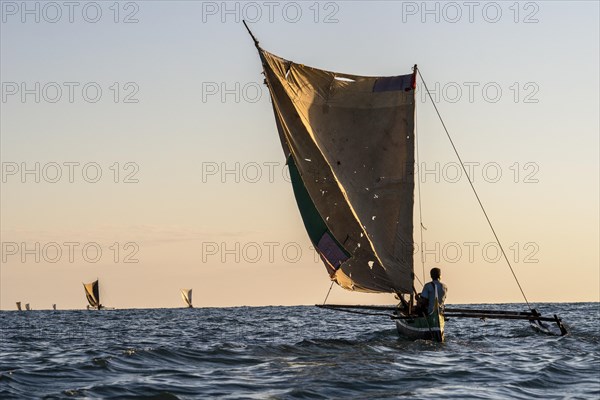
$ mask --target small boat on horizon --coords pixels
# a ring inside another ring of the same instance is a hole
[[[100,299],[99,284],[99,280],[88,283],[83,283],[84,288],[85,292],[86,298],[89,304],[85,307],[89,310],[102,310],[107,308],[101,304]]]
[[[22,308],[21,303],[19,300],[17,303],[16,301],[16,306],[18,311],[22,311]]]
[[[192,289],[181,289],[181,295],[183,300],[187,307],[188,308],[193,308],[192,301]]]

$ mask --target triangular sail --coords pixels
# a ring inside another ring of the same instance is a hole
[[[267,84],[270,90],[277,127],[288,164],[294,192],[308,235],[324,263],[332,279],[345,289],[369,292],[411,293],[413,281],[414,102],[415,74],[389,77],[367,77],[336,73],[309,67],[280,58],[259,48]]]
[[[97,309],[101,308],[99,293],[99,284],[97,279],[96,281],[89,283],[85,283],[83,284],[87,300],[89,304],[89,307]]]
[[[54,310],[56,310],[56,304],[52,304],[53,311]]]
[[[16,306],[18,311],[22,311],[22,308],[20,300],[19,302],[16,302]]]
[[[181,289],[181,295],[183,300],[187,306],[187,307],[192,308],[193,308],[192,301],[192,289]]]
[[[27,303],[25,305],[26,310],[29,311],[31,310],[30,305],[31,304]]]

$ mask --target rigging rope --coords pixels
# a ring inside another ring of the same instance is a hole
[[[331,285],[323,302],[323,304],[324,306],[332,289],[334,282],[333,280],[331,283]]]
[[[423,242],[423,231],[424,229],[422,215],[421,193],[420,176],[419,148],[418,143],[418,134],[417,123],[418,119],[416,117],[414,118],[415,124],[415,145],[416,155],[417,173],[416,177],[417,179],[418,197],[419,213],[420,235],[420,255],[422,267],[422,274],[423,282],[425,281],[425,270]],[[417,101],[415,101],[415,117],[417,113]],[[418,70],[416,64],[414,68]],[[419,281],[423,286],[423,284],[419,279]]]
[[[532,309],[515,273],[509,260],[499,239],[483,205],[477,193],[473,183],[464,165],[456,147],[453,141],[437,107],[428,89],[420,70],[417,71],[419,75],[432,104],[444,129],[456,155],[460,163],[470,185],[480,206],[494,236],[504,258],[507,263],[514,278],[529,309],[532,310]]]

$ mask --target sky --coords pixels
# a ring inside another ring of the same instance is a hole
[[[181,307],[180,288],[193,288],[195,307],[316,304],[323,301],[331,284],[311,245],[296,207],[256,49],[241,22],[245,18],[264,49],[295,62],[333,71],[372,76],[407,75],[417,63],[464,161],[468,163],[476,187],[530,303],[600,301],[599,219],[599,4],[593,1],[475,2],[413,2],[309,1],[285,2],[115,1],[76,2],[1,1],[0,52],[1,235],[0,310],[12,310],[18,300],[37,309],[86,307],[82,283],[99,279],[102,304],[118,308]],[[523,297],[492,236],[431,104],[420,84],[417,90],[417,126],[424,232],[425,262],[415,253],[415,271],[421,283],[430,267],[440,266],[449,289],[447,303],[523,302]],[[393,296],[352,293],[333,286],[328,303],[390,304]]]

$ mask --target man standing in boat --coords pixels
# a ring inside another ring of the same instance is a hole
[[[441,272],[440,268],[435,267],[430,270],[430,274],[432,281],[424,285],[419,302],[421,311],[427,310],[427,315],[433,312],[436,296],[441,310],[443,310],[443,307],[448,289],[446,285],[440,281],[441,277]]]

